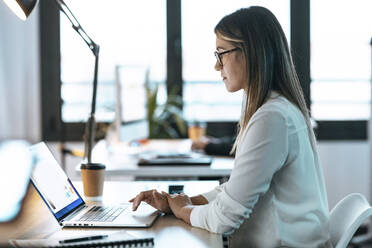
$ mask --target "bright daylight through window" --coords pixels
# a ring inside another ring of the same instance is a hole
[[[311,84],[312,116],[317,120],[365,120],[369,118],[370,86],[370,51],[369,42],[372,36],[370,31],[372,0],[360,0],[354,4],[350,4],[350,0],[312,0],[310,9],[311,17]],[[65,0],[89,35],[101,46],[97,103],[97,121],[111,121],[114,115],[115,97],[115,65],[134,66],[144,66],[150,68],[150,81],[164,84],[166,77],[166,34],[166,1],[162,0],[147,1],[143,0],[132,1],[110,0],[102,2],[100,0]],[[231,94],[227,92],[218,72],[214,70],[216,60],[213,54],[215,47],[215,36],[213,30],[218,21],[225,15],[239,8],[254,5],[261,5],[270,9],[278,18],[290,41],[290,0],[236,0],[227,2],[220,0],[186,0],[181,2],[182,39],[183,87],[184,113],[186,118],[190,120],[215,121],[235,121],[239,119],[241,104],[241,92]],[[90,102],[94,57],[71,27],[65,16],[61,15],[61,41],[62,119],[66,122],[77,122],[86,120],[90,109]],[[90,6],[89,11],[84,7],[88,1]]]
[[[311,82],[312,116],[317,120],[365,120],[369,119],[370,113],[370,99],[371,53],[369,43],[372,36],[371,28],[372,20],[371,9],[372,11],[372,0],[360,0],[356,1],[344,0],[311,0],[311,70],[312,84]]]
[[[72,12],[78,17],[81,24],[94,41],[100,45],[100,55],[98,79],[97,107],[96,114],[97,121],[112,121],[114,117],[115,99],[115,66],[118,65],[131,67],[136,66],[143,66],[150,69],[150,81],[164,83],[166,72],[166,1],[160,0],[147,1],[143,0],[130,1],[114,0],[81,0],[77,1],[65,0]],[[65,16],[61,14],[60,18],[61,50],[61,76],[62,86],[61,91],[63,103],[62,108],[62,119],[66,122],[78,122],[86,120],[90,112],[91,90],[93,77],[94,59],[90,51],[71,27],[71,25]],[[89,10],[85,7],[89,1]]]
[[[290,38],[290,0],[236,0],[232,1],[212,0],[186,0],[182,2],[182,39],[183,61],[184,99],[184,112],[187,119],[210,121],[236,121],[239,119],[241,107],[242,91],[232,94],[227,92],[220,76],[220,73],[214,70],[216,59],[213,53],[215,49],[215,40],[214,27],[222,17],[240,8],[255,5],[265,6],[275,14],[282,26],[289,42]]]

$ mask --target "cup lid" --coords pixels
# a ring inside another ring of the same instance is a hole
[[[188,126],[193,126],[202,127],[206,127],[206,122],[198,120],[190,120],[186,123],[188,123]]]
[[[84,169],[97,170],[105,169],[106,168],[105,165],[104,165],[100,163],[88,163],[84,164],[81,164],[80,169]]]

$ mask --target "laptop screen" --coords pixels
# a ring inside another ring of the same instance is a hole
[[[36,160],[34,168],[31,177],[32,182],[38,192],[58,221],[84,203],[80,196],[65,173],[60,166],[45,143],[42,142],[30,147],[32,153]]]

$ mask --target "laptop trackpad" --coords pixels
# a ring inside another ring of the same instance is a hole
[[[130,224],[137,225],[143,223],[144,227],[145,226],[151,225],[152,219],[154,219],[158,216],[160,212],[151,206],[145,203],[141,203],[137,210],[135,211],[132,210],[132,205],[128,206],[129,207],[125,210],[124,214],[120,215],[115,221],[116,222],[123,222]]]

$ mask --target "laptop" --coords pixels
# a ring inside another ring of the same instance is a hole
[[[152,152],[148,153],[140,154],[139,159],[137,164],[140,166],[197,166],[210,166],[212,162],[212,157],[196,153],[190,153],[192,152],[187,153],[171,152]]]
[[[87,205],[79,194],[70,180],[62,169],[45,143],[41,142],[30,147],[30,150],[36,160],[31,177],[31,181],[43,200],[46,204],[61,226],[86,227],[149,227],[161,213],[154,208],[146,203],[141,203],[140,207],[134,213],[130,203],[126,204],[114,205],[107,206],[103,205]]]

